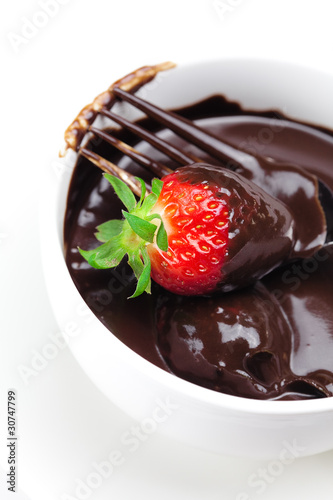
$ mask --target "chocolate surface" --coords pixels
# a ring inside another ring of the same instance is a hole
[[[270,193],[284,201],[298,218],[303,232],[296,252],[304,257],[281,267],[246,289],[210,297],[189,298],[172,295],[155,285],[152,296],[144,296],[131,300],[126,299],[134,290],[133,276],[125,261],[116,270],[97,270],[90,267],[79,255],[77,247],[92,248],[98,244],[94,237],[95,227],[108,219],[121,217],[121,205],[99,170],[83,158],[78,161],[70,187],[65,225],[66,261],[74,282],[86,302],[99,319],[120,339],[132,349],[156,365],[196,384],[233,395],[262,399],[300,399],[333,396],[333,249],[329,244],[320,249],[324,233],[323,220],[315,197],[317,186],[315,175],[333,190],[333,138],[330,132],[292,121],[273,111],[262,113],[242,110],[238,105],[217,96],[180,111],[200,126],[248,154],[249,158],[265,156],[288,164],[288,168],[275,168],[268,175],[266,166],[245,169],[235,163],[234,168]],[[92,148],[102,156],[147,179],[149,174],[109,146],[97,140]],[[166,130],[158,129],[151,120],[143,120],[146,126],[185,150],[198,156],[205,162],[217,165],[217,160]],[[120,137],[138,149],[173,168],[174,163],[145,143],[122,131]],[[306,197],[314,203],[308,210],[303,204]]]

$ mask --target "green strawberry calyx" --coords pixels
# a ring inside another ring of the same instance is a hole
[[[141,195],[138,202],[128,186],[121,179],[109,174],[104,174],[105,178],[109,181],[119,198],[127,209],[122,211],[124,220],[110,220],[98,226],[94,237],[103,244],[92,250],[83,250],[79,248],[80,253],[93,268],[100,269],[115,268],[127,254],[129,263],[137,279],[137,284],[135,292],[131,297],[136,297],[144,292],[151,293],[151,264],[147,249],[148,245],[154,243],[163,251],[168,251],[168,240],[166,231],[160,215],[151,212],[162,190],[163,182],[159,179],[153,179],[151,189],[151,193],[147,195],[146,185],[142,179],[137,178],[141,185]],[[156,224],[151,221],[157,220]]]

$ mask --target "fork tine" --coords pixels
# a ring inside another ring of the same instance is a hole
[[[173,171],[161,163],[153,160],[142,153],[113,136],[112,135],[94,127],[90,127],[90,131],[95,135],[101,138],[138,163],[159,177],[166,175]]]
[[[112,91],[115,96],[131,104],[145,113],[150,117],[174,131],[176,133],[190,142],[194,141],[200,148],[229,166],[232,164],[234,165],[241,166],[239,160],[240,154],[245,155],[232,146],[222,141],[218,138],[210,134],[198,127],[193,123],[175,113],[169,111],[167,112],[156,106],[142,99],[119,88],[114,88]]]
[[[131,122],[125,118],[112,112],[111,110],[102,109],[100,113],[109,118],[126,129],[132,132],[136,135],[150,144],[158,150],[177,162],[184,165],[201,162],[203,160],[190,153],[186,153],[164,140],[148,131],[136,123]]]
[[[115,100],[112,91],[114,87],[121,87],[128,91],[136,91],[154,78],[159,72],[168,70],[175,67],[174,63],[168,61],[163,63],[152,66],[144,66],[118,80],[110,86],[107,90],[96,97],[93,102],[84,107],[65,132],[65,145],[63,151],[60,152],[60,157],[65,156],[67,150],[72,149],[77,152],[89,127],[93,122],[101,109],[106,108],[111,108]]]
[[[139,181],[131,174],[124,170],[120,168],[116,165],[97,154],[85,148],[80,148],[80,153],[86,158],[99,168],[105,172],[113,175],[117,177],[122,180],[129,186],[133,193],[140,197],[141,193],[141,185]],[[147,183],[147,191],[150,191],[150,187]]]

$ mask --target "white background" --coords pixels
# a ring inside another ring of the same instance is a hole
[[[135,423],[98,392],[67,349],[59,349],[58,355],[24,383],[19,367],[29,366],[58,329],[45,290],[40,260],[38,216],[43,170],[51,168],[62,142],[63,131],[81,108],[118,78],[140,66],[170,60],[178,63],[230,56],[255,56],[292,61],[333,72],[333,37],[332,33],[333,3],[329,0],[170,0],[166,1],[140,0],[49,0],[17,0],[13,2],[1,2],[1,97],[0,250],[0,305],[1,309],[0,390],[0,498],[7,498],[6,475],[8,471],[6,441],[6,392],[10,387],[17,390],[18,477],[19,494],[8,494],[8,498],[39,500],[86,498],[93,500],[116,499],[228,500],[287,499],[331,499],[333,488],[333,452],[294,461],[288,465],[211,455],[168,440],[157,432],[150,435],[133,454],[121,447],[121,438]],[[95,470],[94,464],[106,461],[113,450],[120,450],[125,460],[96,488],[76,490],[80,481],[86,482]],[[252,481],[264,477],[259,488]],[[43,6],[49,4],[48,15]]]

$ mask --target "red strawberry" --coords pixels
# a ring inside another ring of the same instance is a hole
[[[221,271],[225,258],[228,246],[229,209],[226,200],[218,196],[218,190],[217,186],[206,181],[196,183],[192,183],[190,178],[182,178],[185,170],[183,169],[170,174],[163,179],[163,189],[153,210],[161,216],[168,236],[168,252],[161,251],[156,244],[149,244],[147,249],[152,265],[152,278],[163,287],[177,294],[196,295],[210,292],[214,290],[221,279]]]
[[[151,194],[145,198],[145,187],[142,180],[142,194],[138,204],[129,188],[121,180],[105,174],[128,211],[123,211],[124,221],[110,221],[99,226],[96,238],[105,243],[92,251],[79,250],[92,266],[99,268],[115,267],[126,254],[138,281],[134,297],[145,291],[150,292],[150,276],[164,288],[181,295],[200,295],[220,291],[227,291],[244,286],[263,276],[289,258],[294,244],[293,231],[293,218],[285,205],[242,176],[223,168],[202,164],[193,164],[179,169],[160,180],[153,181]]]

